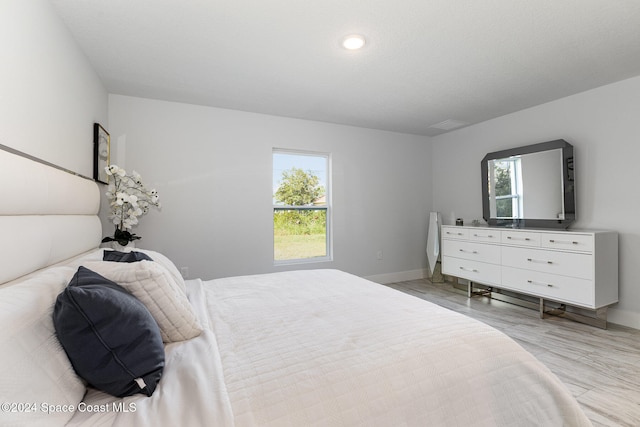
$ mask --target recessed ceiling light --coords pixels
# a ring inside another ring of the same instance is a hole
[[[353,34],[345,37],[342,42],[343,47],[350,50],[356,50],[362,48],[365,44],[365,38],[361,35]]]

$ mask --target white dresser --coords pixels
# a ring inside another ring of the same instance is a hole
[[[544,318],[544,299],[563,304],[597,311],[595,325],[603,318],[606,328],[606,307],[618,301],[618,234],[611,231],[567,231],[532,229],[513,229],[482,227],[442,226],[442,274],[469,280],[469,296],[474,282],[539,298],[541,314]]]

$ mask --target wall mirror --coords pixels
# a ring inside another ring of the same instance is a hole
[[[575,193],[574,189],[575,179],[573,146],[564,140],[556,140],[542,143],[489,153],[481,161],[482,183],[483,216],[489,225],[515,227],[567,228],[575,219]]]

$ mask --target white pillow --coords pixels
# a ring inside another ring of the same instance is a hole
[[[135,251],[144,253],[167,269],[174,279],[176,284],[179,286],[182,291],[186,294],[186,287],[184,279],[180,273],[178,269],[172,261],[162,253],[150,250],[142,249],[135,249]]]
[[[53,310],[57,296],[64,289],[75,272],[74,268],[64,267],[53,267],[37,273],[24,281],[0,289],[0,404],[16,404],[7,411],[3,410],[0,414],[2,425],[16,425],[53,426],[66,424],[73,415],[73,410],[69,411],[71,404],[75,409],[81,401],[86,390],[85,385],[75,372],[64,350],[57,339],[52,318]],[[61,405],[58,411],[47,413],[42,405]]]
[[[167,269],[154,261],[144,260],[130,263],[112,262],[87,262],[82,264],[87,268],[116,283],[130,292],[145,305],[158,324],[164,343],[187,340],[198,336],[202,330],[198,320],[186,296]]]

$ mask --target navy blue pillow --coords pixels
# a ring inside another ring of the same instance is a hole
[[[129,396],[139,392],[151,397],[162,375],[165,359],[164,349],[158,325],[144,304],[123,288],[115,283],[84,267],[80,267],[68,285],[58,296],[54,308],[53,319],[56,333],[77,374],[88,382],[91,386],[117,397]]]
[[[112,250],[105,250],[103,256],[103,261],[124,262],[128,263],[141,261],[145,260],[154,261],[149,256],[141,252],[131,251],[133,252],[123,252]]]

